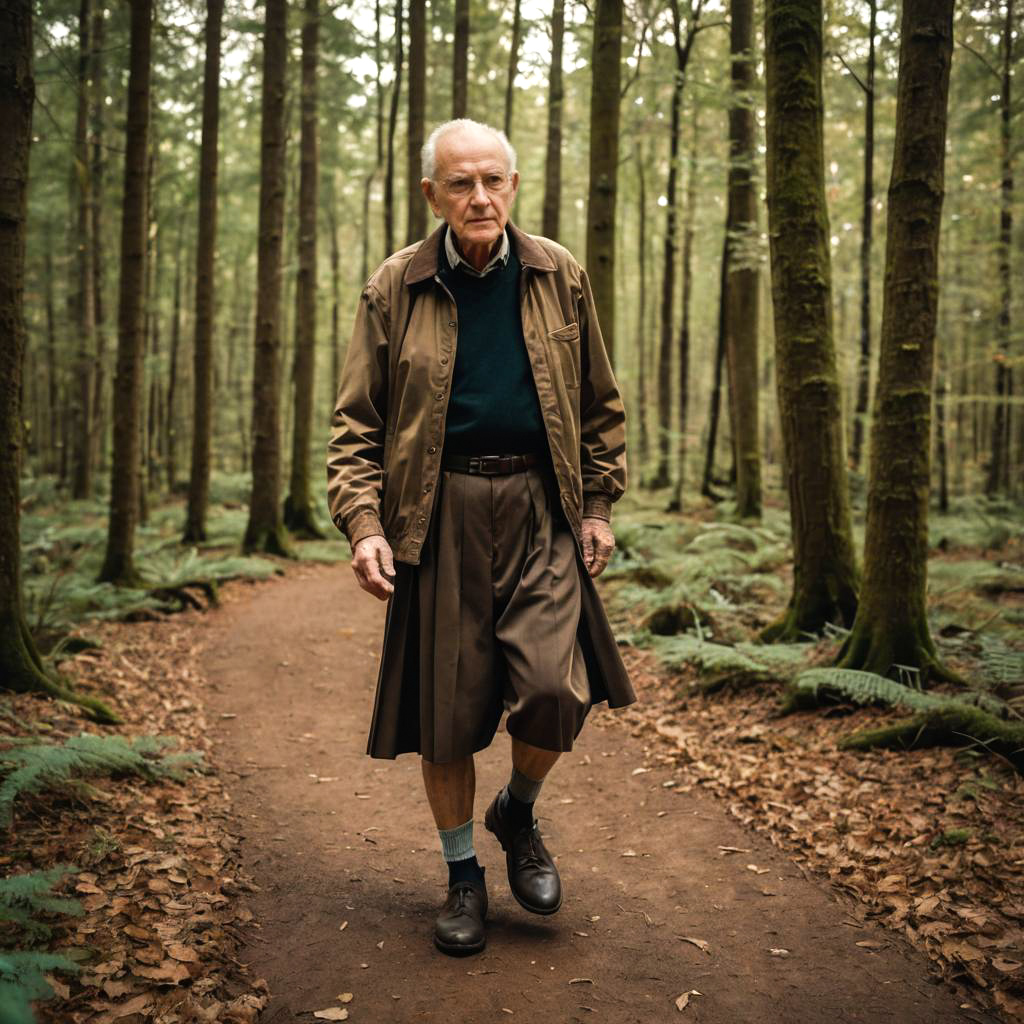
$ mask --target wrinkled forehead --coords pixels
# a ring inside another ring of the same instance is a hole
[[[475,173],[485,173],[493,170],[505,172],[509,170],[506,151],[498,138],[485,131],[463,129],[445,133],[436,142],[436,165],[438,178],[445,178],[454,174]]]

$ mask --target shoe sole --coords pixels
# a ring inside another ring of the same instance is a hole
[[[436,948],[447,955],[454,956],[466,956],[475,954],[481,952],[486,946],[486,939],[475,945],[450,944],[442,942],[435,934],[434,941]]]
[[[506,865],[507,875],[511,876],[511,866],[512,857],[498,833],[496,826],[492,805],[485,814],[485,827],[498,841],[506,855]],[[539,908],[528,903],[521,898],[512,885],[510,880],[510,891],[519,905],[529,912],[542,916],[550,916],[557,912],[563,903],[560,895],[558,904],[551,908]]]

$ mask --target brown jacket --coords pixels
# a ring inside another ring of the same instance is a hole
[[[456,304],[436,273],[444,224],[427,238],[392,255],[373,273],[363,290],[343,370],[327,453],[329,514],[353,545],[370,535],[384,534],[398,560],[418,565],[439,474],[457,335]],[[624,408],[602,339],[588,277],[566,248],[548,239],[524,233],[509,222],[508,229],[521,263],[521,309],[523,333],[534,377],[563,509],[579,543],[583,515],[610,519],[611,504],[622,495],[626,482]]]

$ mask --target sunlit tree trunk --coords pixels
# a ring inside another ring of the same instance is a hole
[[[519,52],[521,43],[521,0],[513,0],[513,19],[512,36],[510,44],[508,71],[506,86],[504,114],[504,130],[507,137],[511,138],[515,86],[515,82],[518,71]]]
[[[101,1],[95,5],[93,12],[91,79],[93,91],[92,102],[92,147],[90,181],[92,202],[91,223],[93,290],[93,301],[95,324],[95,357],[93,375],[91,446],[90,462],[95,472],[107,469],[105,441],[109,404],[107,393],[107,319],[105,296],[105,280],[106,242],[104,233],[105,207],[103,200],[106,159],[105,137],[106,117],[105,52],[106,27],[105,6]]]
[[[874,188],[873,175],[875,80],[875,39],[877,32],[877,0],[869,0],[868,56],[865,81],[863,87],[865,105],[864,154],[862,194],[862,232],[860,254],[861,298],[860,345],[857,372],[857,393],[854,414],[851,460],[854,469],[860,466],[870,398],[871,334],[872,317],[871,310],[871,263],[873,240],[873,220]]]
[[[407,176],[408,207],[406,243],[410,244],[425,237],[427,230],[427,205],[420,192],[421,168],[421,153],[425,135],[426,67],[426,0],[410,0],[409,19],[410,46],[408,63],[409,79],[408,91]]]
[[[722,496],[713,490],[716,480],[714,471],[721,411],[721,391],[726,348],[726,305],[728,296],[727,269],[728,236],[723,237],[719,279],[719,300],[717,314],[717,328],[709,407],[709,421],[700,494],[714,501],[720,501]]]
[[[554,0],[551,21],[552,48],[550,65],[545,175],[541,234],[556,241],[559,235],[560,223],[562,164],[562,121],[564,92],[562,71],[564,28],[564,0]]]
[[[141,458],[140,439],[142,422],[145,338],[144,300],[146,285],[147,176],[150,117],[150,91],[153,0],[132,0],[130,8],[131,19],[127,118],[122,216],[117,365],[114,383],[113,452],[111,467],[111,489],[107,544],[99,581],[131,584],[137,580],[133,556],[141,486]]]
[[[389,116],[387,128],[386,162],[384,190],[385,257],[394,251],[395,245],[394,177],[395,165],[394,142],[397,125],[404,57],[403,36],[403,0],[396,0],[395,11],[395,59]]]
[[[175,411],[177,397],[181,326],[182,254],[181,222],[179,220],[175,256],[175,270],[173,286],[173,299],[166,394],[164,401],[165,420],[162,434],[164,463],[168,492],[173,494],[177,485],[177,425]]]
[[[285,193],[285,104],[287,57],[287,0],[267,0],[263,61],[260,192],[255,333],[252,398],[252,490],[247,528],[242,542],[245,552],[264,551],[285,555],[289,553],[279,502],[281,466],[280,393],[279,387],[282,340],[282,259]]]
[[[453,51],[453,95],[452,118],[460,118],[468,116],[468,61],[470,30],[470,0],[455,0],[454,44]]]
[[[893,165],[888,194],[885,272],[879,370],[872,421],[863,585],[856,620],[840,654],[840,665],[885,675],[896,665],[919,669],[923,676],[950,677],[938,658],[928,625],[926,610],[931,421],[938,287],[938,257],[943,197],[948,91],[953,48],[953,0],[903,0]]]
[[[302,74],[299,205],[298,222],[298,269],[295,294],[294,415],[292,458],[289,492],[284,505],[284,523],[289,530],[305,538],[320,538],[324,536],[314,518],[310,488],[310,468],[315,370],[316,317],[318,173],[317,69],[318,65],[319,0],[306,0],[302,37]]]
[[[214,327],[216,304],[215,260],[218,205],[217,201],[220,73],[223,0],[212,0],[207,5],[203,91],[202,135],[200,156],[198,226],[196,257],[195,324],[193,358],[193,418],[190,477],[183,537],[184,542],[205,541],[211,468],[210,455],[213,426]]]
[[[824,187],[821,0],[766,0],[766,107],[767,181],[779,409],[785,450],[794,556],[794,584],[789,604],[781,619],[765,631],[765,640],[792,640],[819,631],[829,622],[850,626],[856,613],[858,578],[853,548],[838,377],[833,339],[828,218]]]
[[[598,318],[609,357],[614,361],[615,315],[615,228],[619,139],[619,121],[623,11],[623,0],[596,0],[592,69],[589,170],[589,188],[586,235],[586,265],[594,295]]]

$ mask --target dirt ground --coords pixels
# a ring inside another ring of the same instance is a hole
[[[262,1022],[314,1021],[313,1011],[345,1005],[353,1022],[458,1021],[467,1024],[523,1018],[538,1022],[605,1022],[627,1024],[687,1019],[708,1024],[882,1022],[994,1021],[979,1010],[961,1010],[953,993],[928,981],[927,959],[890,932],[861,925],[831,893],[764,840],[728,818],[722,805],[708,796],[675,790],[671,770],[656,765],[644,740],[604,707],[593,711],[576,748],[557,764],[536,806],[543,834],[561,869],[565,899],[558,916],[540,919],[523,911],[508,892],[501,849],[482,825],[483,811],[508,774],[508,737],[503,731],[478,759],[476,850],[487,871],[490,902],[487,950],[469,959],[444,957],[432,945],[433,919],[445,895],[446,874],[414,754],[384,762],[364,755],[386,606],[359,590],[347,565],[295,568],[284,580],[254,588],[203,619],[199,629],[216,761],[229,780],[244,867],[262,889],[249,903],[261,927],[242,956],[254,976],[267,978],[272,996]],[[675,1001],[693,992],[681,1011]]]

